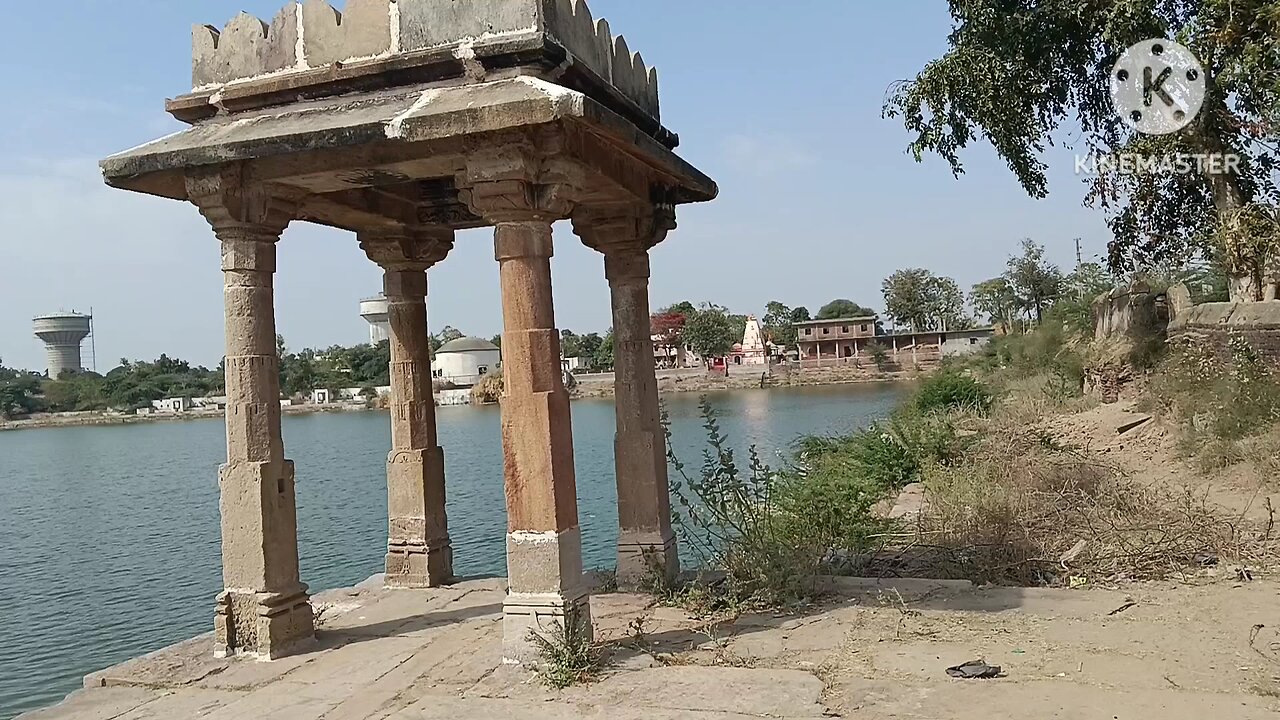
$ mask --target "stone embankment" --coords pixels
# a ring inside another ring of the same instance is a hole
[[[904,371],[885,372],[853,367],[833,367],[796,369],[774,368],[772,372],[766,369],[734,366],[727,376],[714,376],[698,368],[670,371],[658,371],[658,390],[660,394],[687,392],[708,392],[780,387],[791,387],[898,381],[916,379],[920,373]],[[614,396],[614,380],[612,374],[580,377],[571,394],[576,398],[601,398]]]

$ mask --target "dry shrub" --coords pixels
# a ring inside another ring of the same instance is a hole
[[[936,466],[925,471],[928,501],[907,544],[898,552],[898,573],[1022,585],[1065,585],[1104,580],[1157,579],[1219,562],[1260,562],[1270,549],[1270,528],[1249,528],[1244,521],[1210,504],[1203,495],[1192,491],[1145,485],[1129,479],[1111,464],[1056,444],[1051,438],[1033,433],[992,432],[964,460],[949,467]]]
[[[1229,339],[1226,358],[1220,357],[1211,345],[1184,337],[1179,339],[1170,355],[1158,369],[1149,385],[1145,406],[1179,428],[1179,449],[1206,475],[1251,460],[1262,472],[1267,472],[1268,458],[1277,448],[1276,436],[1280,429],[1280,374],[1244,338],[1233,336]]]
[[[504,375],[499,373],[485,376],[480,382],[473,387],[471,392],[473,403],[478,404],[489,404],[499,402],[504,390]]]

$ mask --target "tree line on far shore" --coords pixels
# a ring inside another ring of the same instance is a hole
[[[1098,264],[1084,263],[1068,274],[1046,260],[1044,247],[1026,239],[999,276],[977,283],[966,296],[954,280],[917,267],[896,271],[882,282],[883,314],[847,298],[834,299],[812,314],[806,306],[791,307],[775,299],[767,303],[761,321],[765,339],[781,347],[794,347],[797,337],[796,323],[815,320],[877,316],[903,330],[918,332],[968,329],[981,322],[1016,330],[1038,322],[1054,303],[1081,327],[1089,323],[1091,299],[1113,286],[1111,277]],[[123,360],[105,375],[84,371],[53,379],[0,365],[0,417],[15,417],[43,411],[58,412],[140,408],[167,397],[202,397],[223,393],[223,365],[210,369],[163,355],[151,362]],[[291,351],[280,336],[277,343],[282,393],[292,397],[319,388],[371,388],[389,385],[390,348],[388,342]],[[698,304],[685,300],[660,309],[651,316],[651,331],[657,342],[670,346],[687,346],[701,358],[726,356],[743,337],[747,316],[710,301]],[[579,334],[567,328],[560,333],[563,357],[576,357],[585,371],[611,371],[614,364],[614,331]],[[432,352],[465,334],[449,325],[429,337]],[[1225,278],[1217,278],[1216,293],[1226,296]],[[1075,303],[1067,314],[1063,302]],[[491,341],[501,347],[501,335]]]

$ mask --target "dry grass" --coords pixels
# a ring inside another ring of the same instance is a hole
[[[1003,379],[999,381],[1000,401],[992,410],[992,421],[1000,425],[1025,426],[1052,414],[1083,412],[1097,406],[1099,401],[1094,396],[1067,396],[1059,393],[1057,380],[1051,374],[1037,374],[1029,376]]]
[[[1248,563],[1255,569],[1272,564],[1276,550],[1270,522],[1260,527],[1215,506],[1199,491],[1139,484],[1099,458],[1057,446],[1050,437],[1003,426],[986,433],[964,460],[949,467],[934,467],[925,472],[929,501],[899,549],[899,573],[1024,585],[1071,585],[1095,581],[1155,579],[1175,576],[1216,563]]]

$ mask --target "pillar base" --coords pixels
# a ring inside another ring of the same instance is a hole
[[[592,635],[588,588],[582,570],[580,529],[576,527],[558,532],[515,531],[508,534],[507,555],[509,593],[504,605],[504,663],[536,666],[541,658],[537,645],[528,638],[531,631],[549,638],[562,636],[567,626],[579,633],[585,633],[588,643]]]
[[[594,639],[590,609],[589,596],[584,587],[576,597],[562,594],[509,594],[503,605],[503,664],[522,665],[535,668],[540,666],[543,660],[539,647],[530,637],[531,633],[535,633],[555,642],[560,642],[567,628],[574,628],[580,640],[591,643]]]
[[[391,588],[426,588],[444,585],[453,579],[453,557],[445,509],[444,452],[438,447],[416,450],[393,450],[389,455],[387,468],[388,478],[389,535],[385,565],[385,586]]]
[[[616,578],[619,589],[626,591],[652,592],[674,586],[680,573],[680,565],[676,540],[673,534],[669,534],[664,538],[660,532],[632,531],[623,530],[620,534],[617,546]]]
[[[292,593],[250,592],[225,590],[217,596],[215,615],[215,657],[244,656],[255,657],[261,660],[275,660],[305,649],[315,641],[314,616],[305,585],[300,585],[298,590]]]
[[[433,548],[422,545],[389,545],[385,560],[385,587],[399,589],[440,587],[449,583],[454,579],[453,570],[453,555],[451,545],[447,543]]]

